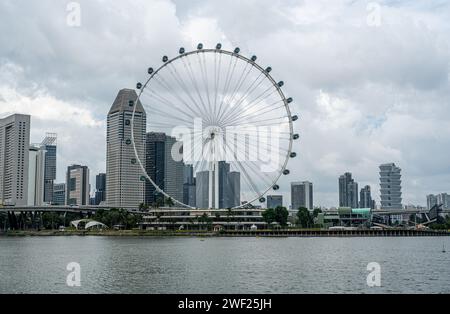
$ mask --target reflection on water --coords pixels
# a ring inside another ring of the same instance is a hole
[[[450,238],[243,238],[209,238],[202,242],[197,238],[126,238],[104,237],[37,237],[33,238],[0,238],[0,293],[385,293],[389,292],[408,293],[450,293],[450,252],[442,253],[443,244],[450,249]],[[369,273],[366,269],[369,262],[377,262],[381,265],[382,287],[370,289],[365,282]],[[71,261],[81,264],[81,288],[71,288],[66,285],[67,272],[66,267]]]

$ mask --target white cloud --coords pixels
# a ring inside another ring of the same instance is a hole
[[[273,77],[286,81],[285,92],[294,98],[293,111],[302,117],[296,127],[302,139],[295,147],[300,157],[290,164],[292,176],[281,181],[284,193],[289,191],[289,180],[309,180],[315,182],[316,204],[330,206],[337,205],[337,178],[342,172],[351,171],[361,185],[370,183],[376,197],[378,193],[378,164],[395,161],[403,170],[403,187],[405,203],[424,203],[426,193],[450,191],[450,165],[448,161],[450,138],[448,115],[450,108],[449,64],[450,56],[450,5],[441,1],[421,3],[402,1],[381,1],[382,25],[370,28],[366,23],[368,1],[256,0],[237,1],[167,0],[140,1],[81,1],[82,23],[78,29],[66,26],[65,2],[56,5],[53,1],[6,0],[1,3],[0,33],[7,35],[0,37],[0,113],[23,111],[33,115],[33,131],[35,142],[47,131],[58,131],[60,140],[59,178],[63,178],[65,166],[73,162],[85,163],[91,166],[93,172],[104,171],[105,118],[118,89],[132,86],[146,78],[146,67],[160,64],[162,55],[174,56],[180,46],[194,47],[199,41],[210,47],[221,41],[229,49],[239,46],[244,54],[257,54],[260,64],[273,66]]]

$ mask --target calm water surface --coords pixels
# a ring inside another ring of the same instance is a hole
[[[450,293],[450,238],[431,237],[427,238],[208,238],[204,240],[196,238],[128,238],[102,237],[29,237],[25,238],[0,238],[0,293],[222,293],[441,293]],[[366,278],[369,273],[366,269],[369,262],[378,262],[381,266],[382,288],[368,288]],[[70,261],[81,264],[81,288],[71,288],[66,285],[66,278],[69,273],[65,268]],[[442,253],[443,244],[448,253]]]

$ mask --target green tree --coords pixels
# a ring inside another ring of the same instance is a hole
[[[320,213],[322,213],[322,210],[319,208],[314,208],[313,213],[313,218],[317,218]]]
[[[47,212],[42,215],[42,220],[43,226],[45,229],[54,230],[58,228],[59,228],[59,226],[63,224],[63,220],[61,216],[59,214],[52,212]]]
[[[275,221],[281,225],[282,226],[286,226],[287,224],[288,217],[289,213],[287,209],[284,207],[280,207],[280,206],[274,209],[275,216]]]
[[[169,198],[167,198],[165,202],[166,204],[166,206],[171,207],[173,207],[175,205],[173,200],[170,196]]]
[[[309,228],[313,226],[313,220],[310,213],[308,209],[303,207],[300,207],[297,214],[298,224],[303,228]]]
[[[263,220],[269,225],[275,222],[275,212],[273,208],[267,208],[262,214]]]
[[[266,210],[262,213],[262,216],[265,222],[270,225],[271,224],[275,222],[281,225],[282,226],[286,226],[287,224],[288,217],[289,213],[287,209],[284,207],[278,207],[274,209],[270,208]]]

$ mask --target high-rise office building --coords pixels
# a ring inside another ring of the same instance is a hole
[[[88,167],[84,166],[77,165],[73,165],[68,167],[66,177],[66,205],[89,205],[90,201],[90,192],[89,175],[89,171]]]
[[[99,205],[106,200],[106,175],[105,173],[101,173],[96,176],[96,188],[94,200],[94,205]]]
[[[401,169],[393,163],[386,164],[380,165],[380,187],[381,209],[402,209],[401,175]]]
[[[223,161],[218,162],[218,179],[219,185],[217,190],[215,187],[215,180],[213,180],[213,191],[218,190],[218,198],[219,208],[233,208],[239,206],[241,202],[240,197],[240,172],[230,171],[230,164]],[[197,172],[196,177],[196,204],[198,208],[209,208],[209,171],[203,171],[201,172]],[[211,203],[215,205],[215,200]]]
[[[120,208],[137,208],[140,204],[144,202],[144,183],[141,179],[143,174],[136,158],[131,135],[131,129],[133,123],[134,141],[139,160],[144,164],[145,158],[146,113],[140,101],[137,101],[137,95],[134,89],[122,89],[118,94],[108,114],[107,121],[107,145],[106,168],[106,202],[108,206]],[[134,123],[132,121],[134,108],[135,108]]]
[[[146,163],[145,167],[148,175],[159,188],[164,191],[165,163],[165,139],[166,137],[164,133],[159,133],[151,132],[146,134],[146,148],[145,146]],[[145,204],[152,206],[164,204],[164,196],[158,192],[151,182],[146,181],[145,186]]]
[[[359,207],[362,208],[368,208],[375,209],[375,202],[372,198],[371,193],[371,187],[368,185],[361,189],[360,194],[360,200]]]
[[[183,161],[178,161],[173,158],[172,153],[172,149],[177,147],[178,143],[175,138],[168,136],[164,133],[149,132],[146,136],[146,164],[145,166],[147,173],[158,187],[177,201],[183,201],[184,197],[184,165]],[[165,201],[163,195],[158,192],[151,182],[146,182],[145,191],[145,203],[149,205],[161,204]]]
[[[427,207],[429,210],[435,206],[436,205],[442,206],[443,209],[449,209],[450,207],[450,195],[446,193],[442,193],[435,195],[431,194],[427,196]]]
[[[267,198],[267,208],[273,208],[273,209],[278,207],[282,207],[283,205],[283,196],[281,195],[268,195]]]
[[[66,184],[64,183],[56,183],[58,184],[54,184],[53,191],[53,205],[58,205],[60,206],[65,205],[66,199],[65,194],[66,196]]]
[[[228,203],[229,201],[227,208],[233,208],[237,207],[241,205],[241,201],[240,194],[241,188],[240,173],[235,171],[231,171],[228,175]]]
[[[436,196],[436,200],[438,205],[442,205],[442,208],[445,209],[449,209],[450,207],[450,195],[446,193],[441,193]]]
[[[174,199],[181,202],[183,199],[184,167],[184,161],[179,161],[174,159],[173,153],[177,148],[178,143],[174,137],[166,136],[165,141],[165,149],[164,186],[165,187],[164,191]]]
[[[352,177],[352,173],[346,173],[339,177],[339,207],[346,207],[357,208],[359,207],[358,194],[358,184]]]
[[[229,185],[230,164],[225,162],[226,161],[221,161],[218,163],[219,173],[219,208],[229,208],[230,202],[230,198],[232,191]],[[215,187],[213,187],[213,190],[215,190]],[[215,201],[213,201],[213,204],[215,204]]]
[[[183,195],[183,203],[192,207],[196,207],[196,180],[194,176],[194,172],[193,165],[185,165],[184,170],[184,174]]]
[[[202,171],[196,173],[196,207],[198,208],[205,209],[209,208],[209,171]]]
[[[431,195],[427,195],[427,209],[429,210],[435,206],[436,204],[437,206],[437,199],[436,195],[430,194]]]
[[[53,193],[54,181],[56,178],[56,174],[57,142],[57,135],[53,133],[47,133],[46,136],[41,144],[41,149],[45,150],[44,165],[44,191],[43,204],[53,204]]]
[[[291,182],[291,202],[292,210],[297,210],[301,207],[306,208],[313,211],[313,183],[306,181],[302,182]]]
[[[0,204],[9,205],[17,205],[22,206],[27,205],[28,195],[28,182],[29,160],[30,126],[30,115],[15,114],[2,119],[0,119]]]
[[[53,203],[53,189],[54,181],[56,178],[56,134],[48,133],[42,143],[38,144],[30,145],[29,152],[28,190],[28,200],[27,202],[29,206],[38,206],[49,205]]]
[[[28,183],[28,189],[27,206],[44,206],[44,189],[45,157],[45,150],[39,145],[31,145],[29,149],[29,160]]]

